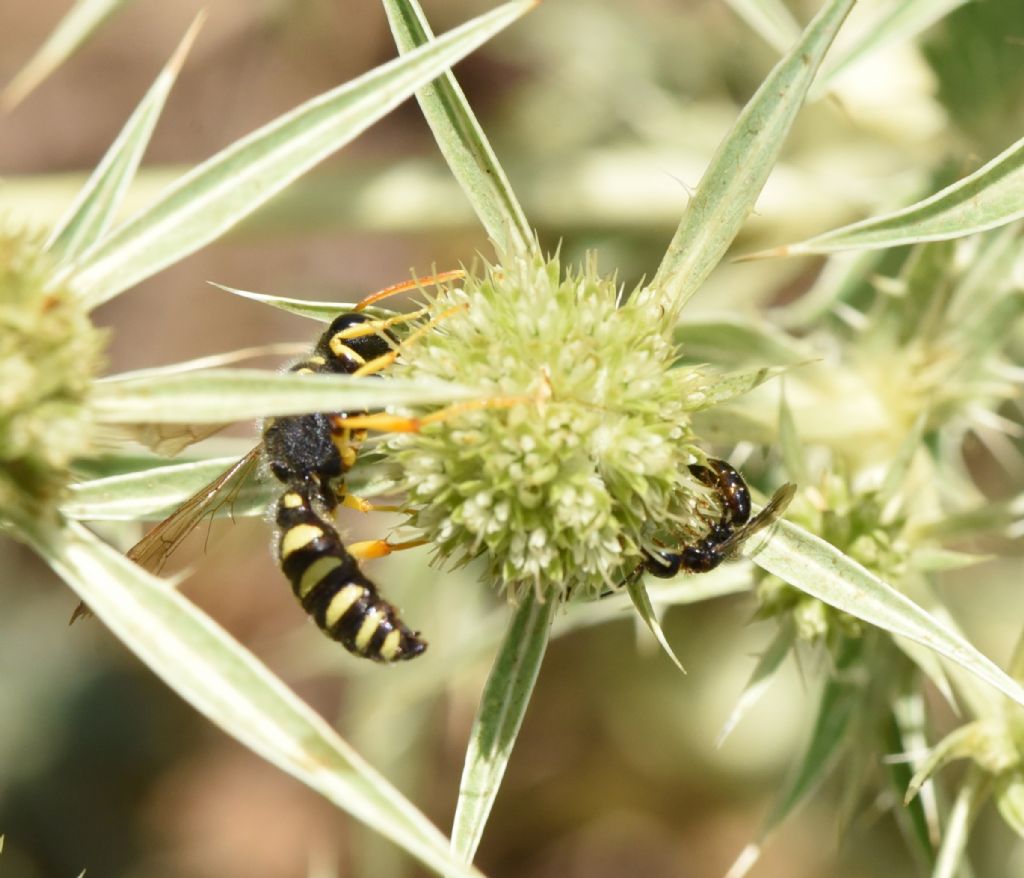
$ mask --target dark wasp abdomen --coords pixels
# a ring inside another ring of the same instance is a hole
[[[335,528],[315,510],[307,489],[292,488],[285,491],[278,502],[276,518],[280,530],[279,555],[281,566],[301,604],[325,635],[339,642],[355,655],[386,663],[412,659],[426,649],[426,643],[402,622],[393,606],[380,596],[375,586],[361,571],[358,564],[345,548]]]

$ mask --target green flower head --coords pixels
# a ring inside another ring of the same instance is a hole
[[[48,285],[52,265],[33,236],[0,232],[0,509],[15,510],[34,517],[54,502],[67,479],[69,461],[86,450],[91,420],[85,403],[90,383],[99,366],[103,340],[74,296],[64,288]]]
[[[458,382],[506,404],[474,410],[389,442],[406,475],[411,521],[445,558],[459,563],[486,556],[489,574],[514,597],[531,588],[561,594],[594,594],[621,584],[624,573],[636,567],[659,528],[670,528],[675,538],[693,535],[695,503],[702,495],[686,468],[695,459],[688,414],[704,401],[704,374],[674,366],[679,355],[661,307],[642,292],[624,303],[613,279],[599,277],[592,260],[579,271],[562,274],[557,258],[544,263],[525,258],[471,277],[430,304],[431,319],[445,313],[435,326],[407,345],[395,375]]]

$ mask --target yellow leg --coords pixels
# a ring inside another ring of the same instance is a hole
[[[433,328],[441,321],[456,312],[468,308],[468,302],[450,308],[428,321],[403,340],[398,348],[364,363],[352,375],[363,376],[377,373],[384,370],[396,360],[400,350],[407,347]],[[414,319],[427,313],[427,308],[385,320],[365,323],[344,331],[334,337],[347,339],[357,335],[367,335],[387,328],[398,323]]]
[[[382,289],[367,296],[354,306],[353,310],[360,311],[381,300],[400,293],[426,286],[438,285],[453,280],[457,280],[465,277],[465,270],[458,269],[427,276],[414,278]]]
[[[392,512],[400,511],[401,507],[397,505],[385,505],[375,504],[361,497],[352,494],[346,493],[340,504],[344,506],[364,513],[373,511]]]
[[[396,315],[392,317],[371,320],[361,323],[357,323],[335,334],[332,339],[348,340],[375,334],[399,324],[414,320],[428,313],[428,309],[422,308],[415,311]]]
[[[384,540],[360,541],[346,545],[347,552],[359,561],[370,560],[387,556],[394,552],[416,547],[426,544],[427,540],[411,540],[394,543]]]
[[[507,408],[536,401],[534,396],[510,396],[473,400],[453,404],[423,417],[411,417],[395,415],[384,412],[354,416],[336,415],[328,416],[333,431],[338,432],[347,430],[364,429],[382,432],[418,432],[427,425],[448,420],[466,412],[492,408]]]

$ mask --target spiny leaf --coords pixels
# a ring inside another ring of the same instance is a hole
[[[847,225],[800,242],[752,254],[748,258],[816,253],[822,254],[845,250],[889,248],[901,245],[958,238],[999,227],[1024,217],[1024,137],[977,171],[917,203],[892,213]]]
[[[819,703],[816,721],[808,746],[765,822],[758,841],[745,847],[727,873],[726,878],[743,878],[756,863],[768,838],[796,808],[814,791],[830,770],[846,741],[849,725],[861,700],[862,692],[859,686],[841,679],[830,679],[826,684]]]
[[[542,603],[531,590],[517,608],[487,681],[471,732],[465,760],[452,832],[452,850],[463,862],[471,862],[478,846],[521,725],[544,655],[557,602],[550,599]]]
[[[715,746],[720,748],[727,737],[739,722],[767,690],[776,673],[789,653],[795,641],[796,630],[791,616],[785,618],[772,641],[759,659],[746,686],[716,739]]]
[[[651,286],[676,315],[707,277],[727,250],[755,203],[778,157],[783,143],[825,53],[856,0],[829,0],[807,28],[803,35],[766,78],[718,149],[688,205]]]
[[[153,468],[141,471],[91,480],[69,486],[68,498],[61,506],[61,512],[69,518],[89,520],[121,520],[128,521],[163,518],[199,489],[210,482],[237,461],[238,457],[225,457]],[[237,495],[215,514],[237,516],[263,514],[268,506],[274,489],[271,484],[254,481],[245,485]]]
[[[57,224],[45,246],[59,255],[61,262],[72,260],[102,237],[113,220],[135,175],[167,97],[205,18],[203,11],[195,19],[176,50],[105,155],[65,215]]]
[[[452,856],[446,838],[281,681],[201,611],[162,580],[148,574],[74,522],[62,529],[21,522],[20,534],[32,544],[58,575],[68,582],[105,625],[173,689],[201,713],[259,755],[307,785],[338,806],[395,842],[430,868],[440,873],[479,877],[479,873]]]
[[[787,7],[779,0],[727,0],[728,5],[770,46],[782,55],[799,37],[801,29]]]
[[[44,43],[8,85],[0,98],[0,106],[5,111],[10,111],[89,39],[102,24],[125,4],[128,0],[79,0],[66,14]]]
[[[432,83],[417,91],[417,99],[451,171],[469,200],[489,236],[503,253],[510,257],[516,254],[538,255],[537,244],[524,213],[490,144],[453,74],[447,71]],[[384,0],[384,7],[398,48],[403,54],[435,38],[417,0]]]
[[[898,0],[890,4],[883,4],[878,7],[881,12],[870,25],[862,31],[854,42],[846,47],[842,53],[830,61],[816,81],[809,97],[812,101],[823,95],[843,72],[875,51],[899,42],[907,42],[968,1],[964,0]]]
[[[966,849],[970,831],[978,811],[989,795],[990,780],[973,765],[962,782],[950,813],[945,821],[944,832],[936,863],[932,873],[932,878],[955,878],[964,874],[962,870],[966,864]]]
[[[442,403],[474,396],[473,391],[435,381],[389,379],[385,382],[374,376],[361,377],[269,372],[260,370],[224,369],[184,373],[136,372],[124,378],[117,376],[96,383],[90,402],[96,417],[106,423],[169,422],[210,423],[313,412],[361,411],[395,405]]]
[[[762,541],[756,548],[748,545],[748,554],[755,563],[802,591],[834,607],[894,634],[905,636],[948,658],[1023,706],[1024,689],[958,634],[939,622],[907,597],[828,543],[785,520],[776,523],[769,539]]]
[[[80,257],[67,274],[92,308],[211,242],[319,162],[351,140],[432,79],[533,7],[533,0],[519,0],[486,13],[434,41],[298,107],[232,145],[181,178],[156,203],[123,224]]]
[[[679,670],[685,674],[685,669],[668,642],[646,588],[641,577],[632,577],[627,584],[627,590],[635,608],[642,621],[644,622],[666,654]]]

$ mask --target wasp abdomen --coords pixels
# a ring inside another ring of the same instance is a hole
[[[749,489],[739,472],[724,460],[708,458],[709,466],[691,465],[688,470],[703,484],[714,489],[723,508],[723,526],[741,526],[749,520],[751,511],[751,502]]]
[[[286,490],[278,502],[276,520],[280,528],[279,555],[281,566],[301,604],[325,635],[338,642],[355,655],[386,663],[410,659],[422,653],[428,644],[401,621],[395,608],[381,597],[376,587],[362,572],[356,560],[346,549],[334,527],[316,512],[305,487]]]

